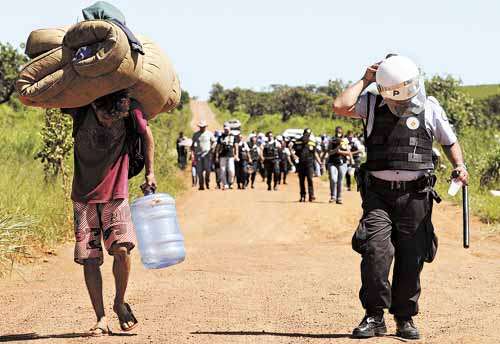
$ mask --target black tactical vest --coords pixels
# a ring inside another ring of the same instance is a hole
[[[278,159],[278,149],[274,140],[273,143],[266,142],[264,145],[263,154],[265,160],[271,160]]]
[[[346,160],[345,156],[338,154],[338,149],[340,146],[342,138],[333,137],[329,142],[328,145],[328,163],[337,166],[344,164]]]
[[[299,164],[310,165],[314,164],[316,148],[316,142],[310,139],[306,142],[302,137],[294,142],[293,147],[294,150],[299,159]]]
[[[240,160],[244,161],[248,161],[250,156],[250,152],[245,149],[245,148],[249,148],[248,146],[244,144],[240,144],[239,147],[239,156]]]
[[[370,171],[391,170],[406,170],[413,171],[433,169],[432,156],[432,137],[425,124],[425,110],[418,115],[406,117],[399,117],[392,114],[387,105],[378,107],[382,100],[382,96],[377,96],[375,106],[373,122],[373,129],[368,137],[365,129],[367,157],[367,167]],[[368,110],[369,116],[372,114]]]
[[[253,161],[255,162],[259,160],[259,149],[257,145],[256,144],[250,145],[252,144],[249,144],[250,150],[250,155]]]
[[[229,157],[229,158],[234,156],[234,152],[233,149],[235,142],[235,137],[231,134],[223,134],[220,138],[221,149],[220,156],[223,157]]]

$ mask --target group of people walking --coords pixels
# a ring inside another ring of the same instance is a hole
[[[191,160],[193,186],[198,186],[199,190],[210,189],[211,172],[215,174],[216,188],[224,190],[233,189],[236,185],[238,189],[255,188],[255,183],[258,175],[267,180],[268,190],[278,190],[278,184],[287,184],[287,176],[292,165],[291,156],[288,146],[289,141],[280,136],[275,139],[271,131],[265,135],[252,133],[247,137],[243,136],[239,130],[231,129],[229,125],[224,125],[223,131],[212,132],[207,130],[207,123],[203,120],[198,123],[199,129],[190,140],[181,132],[177,141],[178,164],[181,169],[187,168],[187,161]]]
[[[186,169],[188,160],[191,160],[193,187],[198,186],[200,190],[210,189],[211,172],[215,173],[216,188],[224,190],[231,189],[236,184],[238,189],[255,188],[255,183],[258,175],[266,182],[268,191],[277,191],[280,184],[286,185],[289,172],[297,172],[300,189],[300,202],[305,202],[307,197],[311,203],[315,198],[313,178],[321,176],[327,170],[330,183],[330,203],[342,204],[342,191],[344,178],[348,190],[351,190],[353,177],[360,165],[364,151],[364,146],[351,130],[344,135],[342,127],[337,127],[334,134],[330,136],[324,134],[316,138],[309,128],[304,129],[301,138],[279,135],[275,137],[271,130],[265,134],[253,132],[246,137],[238,130],[231,129],[229,125],[225,125],[223,131],[208,132],[206,122],[201,120],[198,124],[199,129],[190,140],[181,132],[177,141],[178,162],[181,169]]]

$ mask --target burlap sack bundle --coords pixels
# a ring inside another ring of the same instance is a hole
[[[59,47],[62,45],[63,39],[67,31],[67,26],[62,28],[55,28],[43,29],[35,30],[31,32],[26,43],[25,54],[31,58],[34,58],[51,50]]]
[[[96,20],[81,22],[69,28],[64,38],[62,46],[37,57],[28,63],[21,72],[16,84],[16,88],[20,95],[21,101],[27,105],[48,108],[64,107],[68,108],[85,106],[101,96],[131,87],[138,81],[142,70],[142,56],[131,51],[127,38],[123,31],[115,25],[106,21]],[[72,60],[80,47],[87,47],[92,51],[91,55],[80,60]]]
[[[140,35],[139,39],[142,43],[145,54],[143,57],[143,68],[138,82],[130,89],[132,97],[138,100],[142,105],[147,118],[150,119],[162,112],[168,112],[172,110],[179,104],[181,94],[180,83],[176,73],[170,60],[162,50],[153,41],[146,37]]]
[[[162,112],[169,112],[179,104],[181,95],[180,83],[170,60],[154,42],[145,37],[139,37],[145,52],[144,56],[131,52],[127,37],[122,30],[112,23],[100,20],[93,20],[79,23],[67,29],[45,29],[33,31],[28,39],[27,52],[36,57],[22,69],[16,85],[22,102],[27,105],[46,108],[70,108],[86,105],[104,95],[123,89],[130,89],[132,97],[138,100],[142,105],[147,118],[150,119]],[[80,47],[89,47],[92,53],[86,58],[74,60],[75,55]],[[41,55],[38,55],[49,47],[53,48]]]

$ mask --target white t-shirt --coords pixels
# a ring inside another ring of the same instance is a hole
[[[196,132],[193,136],[193,145],[192,145],[195,153],[203,156],[209,153],[215,141],[215,138],[212,132],[211,132],[207,130],[206,131],[202,133],[201,131]]]

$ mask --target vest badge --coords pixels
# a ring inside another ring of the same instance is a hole
[[[412,116],[407,119],[406,122],[407,127],[411,130],[415,130],[419,128],[420,124],[420,122],[418,118]]]

